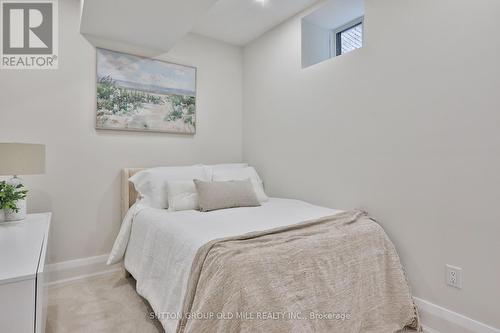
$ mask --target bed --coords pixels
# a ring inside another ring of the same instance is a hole
[[[122,212],[124,221],[108,263],[123,260],[126,271],[137,280],[137,292],[147,299],[166,332],[332,332],[394,332],[419,328],[418,317],[399,259],[392,244],[380,227],[363,212],[344,212],[290,199],[271,198],[261,206],[218,210],[210,212],[188,211],[170,212],[141,205],[134,188],[128,181],[129,177],[142,169],[123,169],[122,174]]]

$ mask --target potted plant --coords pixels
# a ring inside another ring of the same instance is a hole
[[[10,184],[5,181],[0,181],[0,222],[5,221],[13,221],[23,219],[25,214],[26,201],[25,200],[28,190],[26,190],[22,184],[14,185]]]

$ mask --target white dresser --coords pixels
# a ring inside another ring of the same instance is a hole
[[[0,223],[0,332],[19,333],[39,333],[45,331],[47,291],[45,279],[47,245],[51,216],[50,212],[41,214],[29,214],[25,220],[16,222],[8,222]]]

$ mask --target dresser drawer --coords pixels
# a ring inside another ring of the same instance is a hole
[[[27,332],[34,332],[35,324],[35,279],[29,279],[0,285],[0,332],[22,333]]]
[[[45,280],[45,263],[51,214],[29,214],[25,220],[16,222],[0,223],[0,332],[17,333],[43,333],[45,329],[46,307],[47,299],[46,295],[47,291]]]

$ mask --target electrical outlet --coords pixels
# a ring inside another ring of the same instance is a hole
[[[462,288],[462,268],[446,264],[446,282],[449,286],[460,289]]]

